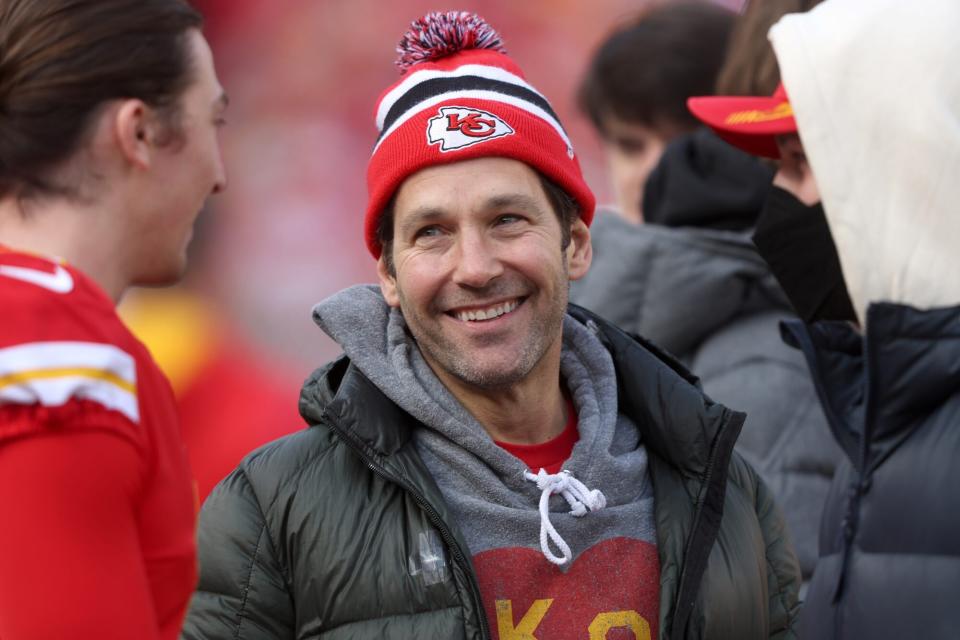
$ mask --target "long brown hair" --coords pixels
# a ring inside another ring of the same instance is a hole
[[[782,16],[789,13],[806,12],[823,0],[749,0],[742,13],[736,21],[731,34],[724,63],[717,77],[716,95],[771,95],[781,80],[775,55],[767,37],[768,31]]]
[[[85,135],[99,107],[111,99],[136,98],[157,109],[167,123],[176,124],[178,100],[191,79],[191,62],[186,38],[188,30],[202,26],[202,16],[184,0],[4,0],[0,5],[0,196],[70,195],[74,188],[68,184],[57,184],[50,171],[71,157],[83,143]]]

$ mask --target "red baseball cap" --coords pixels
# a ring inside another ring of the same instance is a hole
[[[717,135],[729,143],[751,154],[772,158],[780,158],[775,136],[797,133],[797,126],[782,82],[772,96],[716,96],[690,97],[687,102],[688,108],[693,115],[713,129]]]

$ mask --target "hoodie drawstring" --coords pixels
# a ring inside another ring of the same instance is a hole
[[[556,474],[548,474],[542,467],[536,475],[529,471],[524,472],[525,478],[536,483],[542,492],[539,504],[541,522],[540,539],[542,552],[547,560],[556,565],[564,565],[572,559],[572,553],[569,547],[553,526],[549,518],[549,499],[551,495],[558,494],[565,498],[571,508],[569,513],[576,517],[581,517],[589,511],[595,511],[606,507],[606,498],[600,490],[591,490],[566,470]],[[554,555],[549,546],[548,537],[561,552],[562,556]]]

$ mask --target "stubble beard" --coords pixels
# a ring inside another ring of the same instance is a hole
[[[398,289],[401,307],[407,326],[426,360],[435,371],[438,367],[467,385],[486,390],[494,390],[509,387],[523,380],[530,374],[556,341],[560,339],[568,299],[569,281],[567,277],[566,260],[561,275],[564,280],[555,289],[562,294],[552,299],[543,313],[535,317],[519,352],[511,362],[498,367],[493,364],[486,366],[471,354],[471,350],[454,340],[440,329],[438,321],[423,318],[407,304],[402,292]],[[524,301],[523,305],[535,303],[534,295]]]

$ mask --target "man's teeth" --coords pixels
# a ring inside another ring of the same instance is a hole
[[[485,309],[457,312],[456,317],[462,321],[477,321],[488,320],[496,318],[512,311],[518,307],[518,301],[513,301]]]

